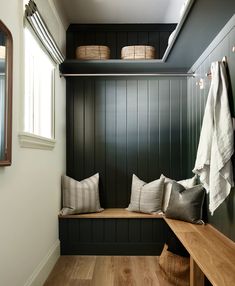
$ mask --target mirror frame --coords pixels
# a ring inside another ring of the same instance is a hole
[[[12,35],[10,31],[2,21],[0,19],[0,29],[6,36],[6,77],[5,98],[5,114],[4,131],[5,155],[3,160],[0,160],[0,166],[10,166],[12,161],[12,81],[13,75],[12,77],[13,67],[13,40]]]

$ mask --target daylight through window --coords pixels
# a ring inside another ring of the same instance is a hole
[[[25,93],[24,116],[24,131],[30,133],[48,138],[54,138],[54,120],[53,116],[54,102],[54,64],[39,43],[34,37],[30,30],[26,26],[25,31]]]

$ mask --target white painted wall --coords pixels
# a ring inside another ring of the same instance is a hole
[[[61,174],[65,172],[65,81],[59,77],[58,70],[56,77],[56,94],[55,98],[56,104],[55,108],[56,112],[56,138],[57,142],[53,151],[49,151],[23,148],[19,147],[18,134],[20,130],[22,95],[22,29],[23,25],[22,10],[23,5],[21,0],[9,0],[7,1],[1,1],[0,18],[8,27],[12,33],[13,37],[14,54],[13,69],[13,107],[12,158],[13,156],[12,166],[8,167],[0,167],[0,286],[7,286],[42,285],[45,278],[53,264],[58,257],[58,227],[57,216],[60,205],[60,180]],[[52,12],[48,0],[35,1],[43,8],[43,13],[49,22],[47,24],[52,33],[55,34],[56,39],[61,47],[65,44],[65,31]]]

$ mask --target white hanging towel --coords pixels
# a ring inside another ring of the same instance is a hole
[[[209,209],[212,215],[216,209],[226,198],[229,194],[231,189],[234,185],[233,178],[233,173],[231,159],[234,149],[232,120],[229,107],[227,87],[228,85],[225,66],[223,62],[213,62],[211,65],[211,70],[212,78],[211,85],[208,96],[202,125],[195,166],[193,172],[200,176],[200,180],[209,194]]]

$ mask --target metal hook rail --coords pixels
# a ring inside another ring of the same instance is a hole
[[[103,76],[108,77],[116,77],[131,76],[135,76],[133,77],[140,76],[149,76],[164,77],[166,76],[171,77],[195,77],[195,74],[193,73],[86,73],[82,74],[76,73],[61,73],[61,76],[66,77],[99,77]]]

